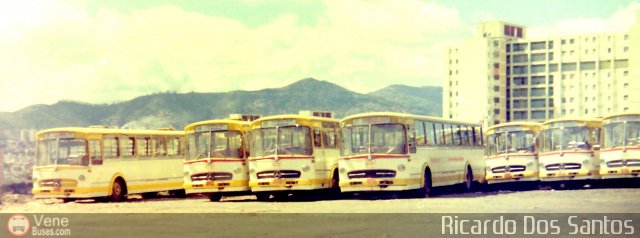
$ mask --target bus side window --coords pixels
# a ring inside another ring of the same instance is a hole
[[[425,134],[425,143],[430,146],[435,145],[437,141],[436,138],[435,128],[435,124],[431,122],[424,122]]]
[[[137,150],[140,157],[150,157],[151,153],[150,146],[150,138],[148,137],[144,137],[142,138],[136,138]]]
[[[120,149],[119,138],[117,137],[110,137],[103,139],[104,153],[104,158],[118,158],[120,155]]]
[[[459,146],[462,144],[461,141],[461,126],[457,125],[452,125],[453,137],[454,144],[455,146]]]
[[[322,146],[321,139],[321,134],[320,129],[316,128],[314,129],[313,130],[313,135],[314,147],[316,147],[317,148]]]
[[[445,146],[446,145],[445,140],[445,136],[444,125],[440,123],[436,123],[435,126],[437,137],[437,145],[441,146]]]
[[[478,143],[478,139],[476,133],[477,131],[476,127],[470,127],[471,129],[472,144],[470,145],[474,146],[478,146],[479,145]]]
[[[462,137],[462,145],[465,146],[469,146],[470,144],[470,139],[469,135],[470,131],[470,127],[466,126],[463,126]]]
[[[451,124],[443,124],[445,133],[444,132],[445,137],[444,141],[447,146],[451,146],[454,145],[453,135],[452,128]]]
[[[425,122],[416,120],[415,123],[416,145],[418,146],[425,145],[427,140],[426,136],[425,135],[425,128],[424,123]]]
[[[89,142],[90,160],[92,165],[101,165],[103,161],[102,159],[102,155],[100,141],[98,140],[90,140]]]
[[[133,137],[126,137],[123,139],[121,139],[122,145],[121,143],[122,152],[122,156],[125,157],[133,157],[136,155],[135,150],[135,138]]]
[[[166,151],[165,138],[161,136],[157,137],[152,138],[152,143],[153,153],[154,157],[163,156],[167,155],[166,154]]]
[[[173,156],[180,155],[181,153],[181,148],[180,139],[177,137],[169,137],[167,143],[166,142],[167,149],[167,153],[169,156]]]

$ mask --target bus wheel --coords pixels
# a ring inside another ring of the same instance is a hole
[[[123,181],[120,179],[116,179],[113,184],[112,186],[112,190],[110,198],[111,203],[112,202],[120,202],[125,200],[126,198],[126,188]]]
[[[259,192],[261,193],[256,193],[255,195],[258,201],[266,201],[270,198],[270,194],[265,192]]]
[[[335,169],[332,177],[331,182],[328,193],[327,194],[329,199],[339,199],[341,195],[341,191],[339,185],[339,177],[337,169],[336,171]]]
[[[219,202],[221,200],[222,196],[220,193],[210,193],[208,197],[211,202]]]
[[[474,188],[473,179],[473,173],[471,168],[467,166],[467,170],[465,175],[464,184],[464,188],[465,192],[473,192]]]
[[[147,193],[143,193],[141,194],[142,198],[146,199],[153,198],[157,197],[158,193],[156,192],[149,192]]]
[[[432,196],[432,181],[431,174],[429,169],[427,169],[426,171],[425,169],[424,180],[424,184],[422,188],[420,190],[419,188],[418,195],[420,197],[428,197]]]
[[[63,199],[63,203],[67,203],[72,202],[76,200],[75,198],[63,198],[62,201]]]

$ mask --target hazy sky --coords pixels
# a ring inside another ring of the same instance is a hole
[[[414,86],[440,85],[445,71],[443,55],[447,46],[471,36],[477,22],[497,19],[527,26],[529,36],[548,34],[577,34],[587,32],[626,31],[635,20],[635,12],[640,10],[640,2],[628,0],[385,0],[328,0],[324,1],[296,0],[145,1],[141,0],[35,1],[5,1],[0,8],[0,111],[14,111],[33,104],[50,104],[63,99],[99,103],[127,100],[140,95],[166,91],[189,92],[217,92],[233,90],[254,90],[271,87],[280,87],[307,77],[330,81],[359,92],[369,92],[396,83]]]

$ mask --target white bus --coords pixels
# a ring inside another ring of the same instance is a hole
[[[541,128],[541,124],[534,122],[510,122],[493,126],[488,128],[486,134],[487,138],[486,155],[486,179],[488,184],[495,184],[509,182],[534,182],[539,180],[538,155],[538,148],[536,138]]]
[[[467,190],[471,190],[475,182],[485,182],[482,129],[479,124],[444,119],[432,117],[386,112],[378,112],[353,115],[345,118],[340,122],[342,133],[342,156],[339,160],[339,184],[342,192],[390,191],[417,190],[420,196],[429,196],[432,187],[460,184],[464,184]]]
[[[339,192],[337,181],[337,159],[339,155],[337,140],[339,123],[337,119],[312,116],[296,115],[281,115],[261,118],[252,122],[251,129],[251,155],[249,159],[250,179],[249,185],[259,200],[267,200],[272,194],[278,200],[294,192],[310,191],[322,189],[332,189],[328,192]]]
[[[539,155],[540,181],[545,182],[557,181],[564,182],[577,180],[583,185],[591,180],[596,180],[600,179],[599,171],[600,167],[599,152],[600,147],[602,120],[593,118],[567,118],[563,119],[555,119],[544,122],[542,126],[541,136],[542,150]],[[564,183],[558,184],[563,187]]]
[[[604,131],[604,146],[601,152],[601,166],[600,173],[603,179],[624,178],[637,178],[640,173],[640,111],[633,113],[624,113],[607,116],[603,119]]]
[[[247,144],[250,126],[249,122],[234,120],[210,120],[191,124],[185,127],[186,147],[186,159],[184,163],[184,187],[187,194],[208,194],[210,201],[219,201],[223,196],[250,194],[247,160],[249,153]]]
[[[184,133],[180,131],[158,130],[131,130],[100,128],[57,128],[41,131],[36,134],[36,163],[33,169],[33,187],[32,192],[35,198],[60,198],[66,201],[82,198],[93,198],[97,199],[106,198],[114,202],[124,201],[129,194],[141,194],[145,197],[151,197],[162,191],[169,191],[177,195],[183,195],[182,154],[182,142]]]

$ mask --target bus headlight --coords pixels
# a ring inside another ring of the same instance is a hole
[[[346,171],[346,169],[342,167],[340,167],[339,170],[340,173],[345,173]]]
[[[302,171],[305,171],[306,172],[310,170],[310,167],[308,165],[304,164],[301,166]]]
[[[544,166],[544,164],[542,163],[540,163],[538,164],[539,168],[545,167]]]
[[[255,173],[255,169],[254,168],[250,168],[249,172],[251,173]]]
[[[404,164],[401,164],[397,166],[397,170],[400,171],[404,171],[406,168]]]
[[[241,172],[241,168],[239,167],[234,167],[233,172],[236,173],[236,174]]]
[[[591,162],[587,159],[586,159],[581,162],[585,165],[586,165],[590,163]]]
[[[78,178],[79,181],[84,181],[85,180],[85,176],[84,175],[80,175]]]
[[[32,177],[32,182],[34,182],[38,181],[37,177]]]
[[[184,171],[183,173],[184,177],[189,177],[190,174],[189,171]]]
[[[528,164],[527,162],[527,167],[531,167],[535,164],[533,162],[529,162]]]

